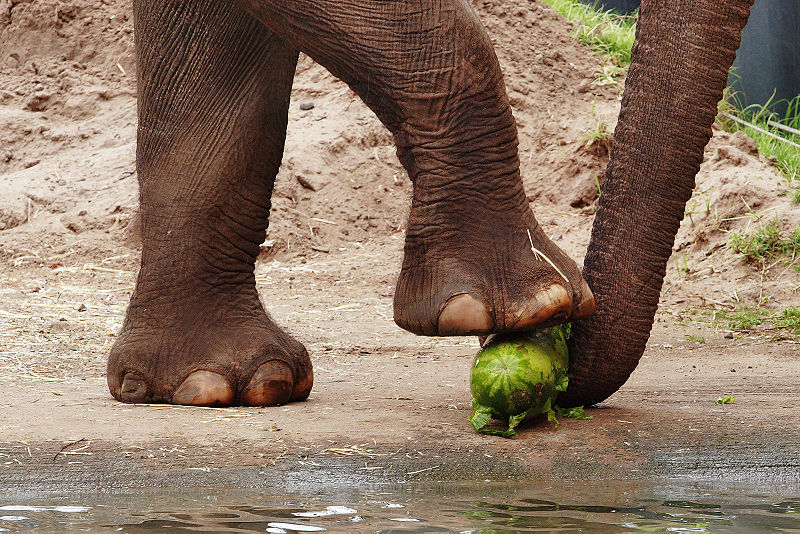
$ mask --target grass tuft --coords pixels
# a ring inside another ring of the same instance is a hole
[[[790,232],[784,231],[777,219],[751,232],[744,231],[732,233],[728,245],[734,252],[740,255],[747,261],[765,262],[767,260],[785,260],[794,261],[800,253],[800,226]]]
[[[763,309],[748,307],[740,307],[733,311],[729,312],[723,312],[718,316],[722,319],[726,320],[729,327],[736,330],[750,330],[763,324],[765,319],[775,314]]]
[[[594,125],[586,131],[586,133],[581,140],[584,150],[592,152],[599,156],[605,156],[609,154],[613,140],[613,135],[604,120],[596,113],[595,102],[593,102],[590,111],[591,116],[594,120]],[[599,180],[597,184],[599,190]]]
[[[564,17],[576,23],[573,33],[573,38],[585,43],[618,67],[626,67],[630,64],[631,52],[635,38],[635,31],[638,14],[628,15],[622,15],[610,10],[604,12],[598,2],[593,5],[584,3],[579,0],[543,0],[549,7]]]
[[[775,324],[780,327],[789,329],[791,331],[795,334],[800,334],[800,310],[796,307],[793,307],[782,310],[780,316],[775,318]]]

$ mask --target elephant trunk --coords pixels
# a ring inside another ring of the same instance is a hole
[[[732,0],[720,3],[716,0],[642,0],[636,40],[608,168],[583,272],[596,298],[597,312],[590,318],[576,322],[570,348],[572,377],[568,390],[558,398],[563,406],[596,404],[619,389],[635,369],[647,343],[657,307],[668,260],[711,133],[711,128],[753,0]]]

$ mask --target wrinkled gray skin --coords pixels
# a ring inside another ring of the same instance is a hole
[[[255,287],[254,262],[267,227],[271,193],[284,146],[290,90],[299,50],[306,53],[348,84],[393,133],[399,158],[415,185],[402,265],[395,296],[395,321],[403,328],[422,335],[484,335],[572,321],[576,330],[571,349],[572,384],[563,403],[592,404],[615,392],[635,367],[648,337],[669,253],[708,138],[716,107],[752,0],[732,0],[719,8],[713,0],[643,0],[638,35],[605,187],[585,264],[586,282],[575,264],[543,234],[529,206],[520,178],[516,131],[497,59],[482,25],[465,1],[293,0],[134,0],[139,101],[138,162],[143,238],[142,266],[123,327],[108,360],[108,381],[111,394],[120,401],[212,405],[273,405],[306,398],[314,382],[310,360],[303,346],[276,326],[262,308]]]

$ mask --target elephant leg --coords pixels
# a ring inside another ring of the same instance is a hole
[[[558,397],[563,406],[598,403],[614,393],[629,378],[645,348],[658,304],[666,266],[698,172],[728,76],[753,0],[732,0],[720,3],[715,0],[642,0],[636,40],[603,191],[583,269],[597,299],[597,313],[589,319],[575,322],[570,347],[572,377],[568,391]]]
[[[273,184],[283,152],[291,85],[298,52],[235,5],[213,0],[134,1],[139,101],[137,164],[139,177],[142,231],[142,265],[124,323],[109,357],[107,379],[112,396],[124,402],[160,402],[202,405],[273,405],[308,397],[313,381],[311,363],[305,348],[273,323],[261,305],[255,286],[254,263],[266,230]]]
[[[404,259],[395,294],[395,321],[406,330],[425,335],[468,335],[526,329],[585,316],[594,310],[594,301],[577,265],[544,235],[528,204],[519,171],[517,134],[499,66],[489,38],[466,1],[376,2],[372,0],[341,2],[334,0],[236,0],[245,9],[288,42],[308,54],[349,85],[376,114],[394,135],[399,157],[415,185],[407,230]]]

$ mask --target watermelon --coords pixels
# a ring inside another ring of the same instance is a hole
[[[468,417],[472,425],[478,432],[509,437],[516,435],[515,427],[525,420],[546,413],[549,419],[557,423],[555,401],[559,392],[566,390],[568,383],[568,372],[569,358],[567,344],[569,325],[561,325],[553,328],[497,336],[481,349],[475,358],[471,372],[471,385],[473,413]],[[484,428],[491,418],[507,422],[509,428],[505,431]],[[586,418],[582,410],[561,412],[568,417]]]

